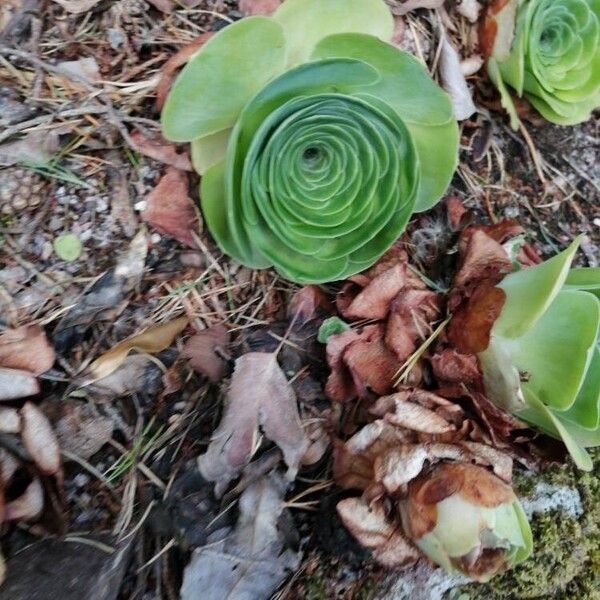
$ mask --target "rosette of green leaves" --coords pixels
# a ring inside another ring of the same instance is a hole
[[[194,166],[202,176],[201,201],[206,223],[222,251],[251,268],[275,267],[285,278],[304,283],[324,282],[343,278],[371,266],[403,231],[413,211],[427,210],[443,195],[457,164],[458,131],[448,96],[432,81],[422,63],[388,44],[394,27],[391,13],[382,0],[286,0],[272,17],[248,17],[221,30],[190,60],[174,84],[163,111],[162,120],[165,136],[174,141],[191,141]]]
[[[577,239],[570,247],[554,257],[536,266],[511,273],[499,284],[507,296],[500,315],[493,328],[489,347],[479,355],[487,394],[494,402],[547,433],[563,440],[575,463],[582,469],[591,470],[592,462],[585,448],[600,445],[600,348],[598,344],[600,325],[600,269],[569,269],[579,243]]]
[[[520,97],[524,96],[546,119],[557,124],[570,125],[588,120],[593,109],[600,107],[600,0],[509,0],[492,19],[497,30],[491,56],[488,62],[488,74],[501,93],[503,105],[510,114],[512,127],[517,129],[519,121],[515,108],[505,84],[513,88]]]

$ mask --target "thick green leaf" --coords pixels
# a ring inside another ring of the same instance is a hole
[[[527,408],[517,414],[518,417],[535,425],[554,437],[562,439],[574,462],[581,469],[587,471],[591,471],[593,467],[591,457],[556,414],[554,413],[529,390],[526,395]]]
[[[318,42],[329,35],[340,33],[363,33],[372,35],[388,42],[392,37],[394,26],[392,14],[383,0],[285,0],[272,17],[284,27],[287,46],[287,66],[294,66],[308,60]]]
[[[201,138],[197,138],[191,141],[191,155],[194,168],[198,174],[203,175],[211,167],[223,161],[226,155],[229,139],[231,135],[232,129],[227,129]]]
[[[591,292],[600,298],[600,267],[590,267],[588,268],[575,268],[570,270],[567,277],[564,285],[564,289],[574,289]]]
[[[493,343],[501,344],[510,356],[513,364],[520,372],[525,374],[526,381],[522,383],[523,392],[532,391],[540,401],[550,408],[563,411],[569,409],[573,404],[583,384],[590,362],[595,351],[600,321],[600,304],[594,296],[585,292],[571,291],[561,291],[529,330],[522,337],[509,339],[495,338]]]
[[[246,102],[271,79],[285,69],[286,49],[283,29],[275,20],[264,17],[248,17],[226,27],[209,40],[190,60],[174,83],[162,113],[162,124],[164,135],[174,141],[184,142],[216,133],[233,126]]]
[[[572,260],[581,240],[581,235],[565,250],[552,258],[538,265],[517,271],[506,276],[498,286],[506,292],[506,300],[500,316],[493,328],[493,334],[501,337],[512,338],[517,338],[527,332],[547,309],[562,287],[567,277]]]

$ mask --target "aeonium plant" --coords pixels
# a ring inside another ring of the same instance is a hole
[[[600,445],[600,348],[599,343],[600,321],[600,269],[571,269],[571,264],[580,240],[576,240],[564,251],[539,265],[514,272],[506,276],[498,285],[505,293],[505,301],[499,317],[492,327],[489,347],[479,354],[487,396],[498,405],[548,434],[563,440],[575,463],[582,469],[591,470],[593,464],[585,448]]]
[[[512,128],[517,129],[520,122],[507,85],[520,97],[524,97],[549,121],[563,125],[573,125],[587,120],[594,109],[600,107],[600,2],[596,0],[494,0],[490,5],[483,23],[481,38],[484,53],[488,55],[487,68],[490,78],[500,92],[502,104],[510,115]]]
[[[173,86],[162,113],[164,136],[177,142],[191,142],[194,167],[202,175],[201,200],[204,218],[220,249],[246,266],[259,269],[274,266],[282,276],[297,282],[316,283],[345,278],[372,265],[400,235],[413,212],[431,208],[446,190],[457,164],[458,130],[448,95],[432,81],[422,63],[389,44],[393,31],[393,17],[383,0],[286,0],[272,17],[247,17],[218,32],[192,57]]]

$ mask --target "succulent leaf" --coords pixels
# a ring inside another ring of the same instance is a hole
[[[499,318],[493,326],[489,347],[479,355],[487,395],[498,405],[549,434],[562,439],[577,465],[582,469],[591,470],[591,460],[584,448],[600,445],[600,301],[596,294],[600,288],[600,269],[569,269],[579,240],[575,240],[565,251],[539,265],[508,274],[500,284],[507,297]]]
[[[193,165],[202,176],[201,199],[205,220],[221,250],[252,269],[273,266],[284,277],[302,283],[319,283],[347,277],[372,265],[402,233],[412,213],[432,207],[444,193],[457,166],[459,135],[449,96],[434,83],[423,66],[415,58],[386,43],[393,33],[393,17],[383,0],[286,0],[272,17],[250,17],[234,23],[215,35],[192,57],[173,86],[162,115],[164,134],[173,141],[191,141]]]
[[[512,100],[504,84],[511,86],[520,97],[525,96],[546,119],[557,124],[570,125],[587,120],[594,109],[600,106],[600,0],[509,0],[498,12],[493,4],[489,9],[495,35],[495,40],[488,65],[488,74],[501,93],[503,104],[511,116],[511,124],[516,130],[519,122]]]

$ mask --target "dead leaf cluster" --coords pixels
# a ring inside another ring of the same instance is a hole
[[[369,411],[378,418],[365,426],[345,442],[338,441],[334,448],[333,476],[337,484],[345,489],[361,491],[362,496],[346,498],[338,503],[337,510],[345,525],[361,544],[370,549],[378,562],[389,568],[405,566],[416,561],[421,555],[408,539],[399,516],[399,507],[406,499],[411,482],[418,478],[426,478],[436,464],[484,466],[509,485],[512,475],[512,458],[491,444],[490,440],[475,420],[471,419],[459,404],[435,394],[414,387],[379,399]]]

